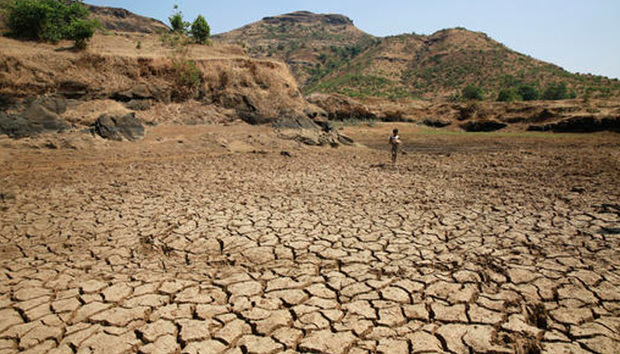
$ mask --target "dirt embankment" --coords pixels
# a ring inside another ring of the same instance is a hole
[[[253,124],[275,123],[288,127],[318,128],[307,116],[318,116],[317,108],[312,106],[303,98],[293,77],[284,63],[252,59],[244,55],[239,47],[217,44],[210,46],[189,45],[179,50],[171,50],[158,43],[160,36],[140,34],[136,35],[118,34],[114,36],[96,36],[89,50],[83,53],[76,53],[66,48],[44,44],[20,42],[0,37],[1,42],[6,49],[0,55],[0,127],[10,136],[16,125],[32,125],[25,111],[39,108],[42,98],[55,100],[54,109],[44,105],[51,120],[60,120],[78,127],[91,125],[99,115],[113,111],[122,115],[132,111],[144,122],[154,124],[168,122],[192,124],[203,123],[222,123],[239,118]]]
[[[324,110],[330,119],[339,120],[377,120],[389,122],[414,122],[437,128],[453,130],[477,131],[516,130],[564,132],[575,132],[620,131],[620,102],[612,100],[573,100],[517,102],[476,102],[434,103],[427,101],[404,99],[394,100],[379,98],[354,99],[338,94],[312,94],[306,98]]]

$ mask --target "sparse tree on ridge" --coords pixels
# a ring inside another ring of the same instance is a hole
[[[196,42],[202,44],[206,44],[208,39],[210,35],[210,27],[205,19],[202,15],[198,15],[191,27],[190,33],[194,38]]]
[[[182,12],[178,9],[178,5],[174,5],[174,9],[175,11],[169,18],[170,23],[172,28],[174,32],[185,34],[187,31],[187,27],[189,27],[189,23],[184,21]]]

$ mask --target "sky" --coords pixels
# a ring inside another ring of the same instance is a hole
[[[167,19],[173,12],[173,8],[176,3],[182,12],[185,20],[191,22],[200,13],[206,18],[213,34],[225,32],[259,20],[264,17],[305,10],[317,13],[335,13],[349,16],[358,28],[374,36],[386,36],[406,33],[431,34],[444,28],[463,27],[470,30],[483,32],[517,52],[558,65],[573,73],[587,73],[620,79],[620,0],[385,0],[225,0],[221,1],[171,0],[156,1],[150,0],[84,0],[88,4],[113,7],[121,7],[140,15],[155,18],[169,24]]]

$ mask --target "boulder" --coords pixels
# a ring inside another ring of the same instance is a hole
[[[4,112],[0,112],[0,134],[5,134],[10,137],[15,139],[20,138],[26,137],[34,134],[31,130],[31,128],[28,123],[21,116],[15,115],[9,115]]]
[[[69,128],[71,126],[62,120],[58,114],[62,113],[66,108],[66,104],[65,104],[53,99],[49,100],[45,99],[35,101],[27,110],[21,114],[22,118],[32,127],[32,133],[40,133],[45,131],[54,132],[60,132]]]
[[[129,141],[134,141],[144,138],[145,130],[140,120],[136,118],[134,112],[123,116],[116,116],[105,114],[99,117],[95,122],[93,126],[93,132],[106,139],[118,141],[128,140]]]
[[[123,102],[128,102],[132,100],[137,100],[150,99],[154,97],[151,91],[146,84],[137,84],[132,87],[123,91],[116,92],[111,95],[112,99]]]
[[[71,126],[62,120],[59,115],[65,112],[66,108],[66,102],[64,99],[55,97],[45,97],[37,99],[33,102],[20,114],[8,114],[0,111],[0,133],[4,133],[10,137],[15,139],[33,136],[45,132],[60,132],[67,129]]]

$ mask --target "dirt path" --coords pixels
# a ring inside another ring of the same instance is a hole
[[[107,353],[138,352],[228,353],[321,352],[329,353],[488,352],[611,353],[620,351],[620,143],[616,135],[593,135],[570,139],[512,138],[475,136],[452,137],[416,136],[419,147],[436,147],[428,151],[411,145],[396,167],[386,165],[387,151],[365,148],[307,149],[286,142],[272,143],[268,131],[202,130],[154,131],[143,143],[102,145],[91,151],[53,150],[2,150],[7,167],[0,175],[0,352]],[[347,128],[346,133],[371,140],[384,135],[385,126],[369,129]],[[279,154],[285,148],[293,157]]]

